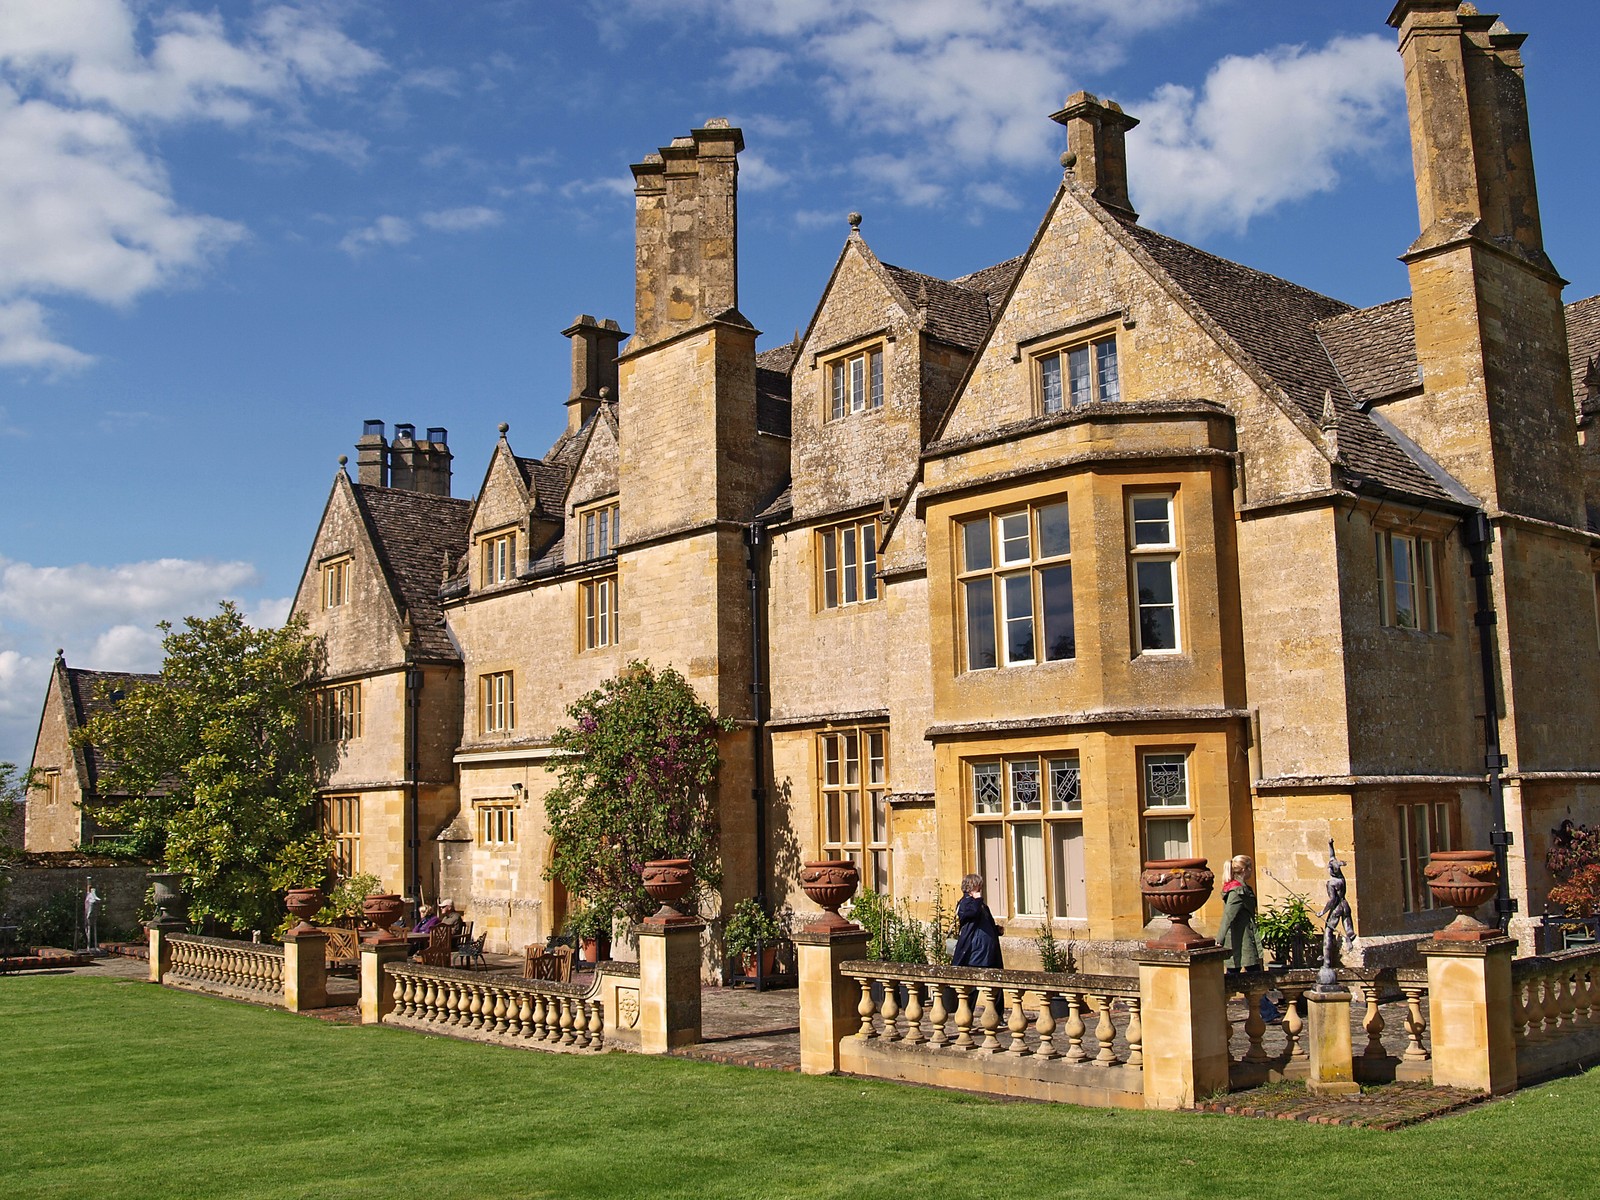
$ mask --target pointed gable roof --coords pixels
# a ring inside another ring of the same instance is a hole
[[[456,562],[467,548],[473,503],[466,500],[367,484],[353,484],[352,490],[385,578],[396,601],[411,622],[415,654],[424,659],[457,661],[461,656],[447,633],[440,603],[440,587],[444,564]]]
[[[160,675],[123,672],[110,672],[67,667],[64,659],[57,659],[68,732],[76,732],[95,716],[111,709],[126,691],[135,684],[160,682]],[[98,792],[98,780],[111,764],[92,743],[74,747],[85,791]]]

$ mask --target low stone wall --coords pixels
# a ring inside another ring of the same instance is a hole
[[[149,886],[148,874],[152,868],[144,865],[127,865],[119,862],[109,865],[60,865],[48,861],[54,857],[91,864],[94,860],[85,856],[63,855],[58,856],[30,855],[10,868],[11,884],[5,904],[7,912],[14,914],[36,907],[60,891],[71,891],[81,899],[86,883],[91,879],[102,902],[96,917],[103,941],[115,935],[133,936],[139,932],[139,913]]]

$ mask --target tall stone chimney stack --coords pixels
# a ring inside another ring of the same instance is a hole
[[[398,489],[450,496],[452,455],[448,446],[446,429],[442,427],[429,427],[424,438],[417,438],[415,425],[398,422],[394,428],[394,436],[388,447],[388,486]],[[357,460],[362,473],[358,481],[368,483],[362,459]],[[365,454],[363,445],[358,443],[358,451]]]
[[[1397,30],[1404,67],[1421,233],[1402,258],[1408,267],[1423,396],[1385,405],[1384,414],[1474,494],[1493,515],[1503,512],[1579,527],[1585,519],[1560,278],[1543,250],[1520,50],[1525,35],[1511,33],[1497,17],[1455,0],[1399,0],[1388,19]]]
[[[1131,220],[1138,219],[1129,197],[1125,135],[1140,122],[1125,113],[1115,101],[1101,101],[1088,91],[1079,91],[1069,97],[1063,109],[1050,117],[1067,129],[1071,173],[1102,204]]]
[[[357,456],[357,483],[382,487],[388,486],[389,479],[388,458],[388,445],[385,435],[385,423],[380,420],[369,419],[364,421],[362,435],[356,444]]]
[[[626,335],[614,319],[599,321],[589,314],[580,314],[571,326],[561,332],[572,341],[572,390],[566,403],[568,410],[568,431],[577,432],[600,404],[602,391],[613,398],[617,395],[618,381],[617,353],[620,343]]]
[[[742,132],[723,119],[714,119],[633,166],[636,201],[636,333],[632,351],[653,344],[738,307],[736,205],[737,155],[744,147]]]

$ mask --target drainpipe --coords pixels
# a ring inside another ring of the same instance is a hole
[[[753,755],[753,780],[752,795],[754,815],[756,881],[756,901],[765,908],[767,900],[767,851],[764,729],[766,692],[763,673],[765,646],[759,562],[759,549],[763,540],[763,531],[759,523],[752,522],[746,527],[747,577],[750,601],[751,650],[751,684]]]
[[[420,706],[424,675],[420,668],[408,666],[405,679],[408,720],[407,772],[409,793],[408,799],[409,853],[410,878],[409,889],[413,897],[413,920],[420,913],[421,895],[420,856],[419,752]]]
[[[1489,555],[1494,533],[1487,514],[1480,510],[1468,515],[1462,527],[1462,538],[1470,559],[1470,574],[1475,586],[1476,611],[1473,618],[1477,629],[1480,667],[1485,710],[1483,720],[1485,755],[1484,763],[1490,794],[1491,827],[1490,840],[1497,866],[1498,886],[1495,908],[1498,925],[1504,933],[1518,904],[1509,894],[1508,869],[1508,849],[1514,842],[1514,835],[1507,829],[1502,772],[1509,762],[1501,750],[1496,677],[1497,648],[1494,630],[1497,623],[1490,584],[1493,570]]]

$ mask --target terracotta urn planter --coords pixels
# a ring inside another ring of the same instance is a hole
[[[762,977],[771,977],[776,973],[777,959],[777,946],[764,946],[760,954],[759,973]],[[757,955],[753,953],[746,953],[740,956],[740,968],[745,978],[755,978],[758,973]]]
[[[156,916],[152,924],[158,927],[180,927],[186,925],[188,900],[182,893],[182,874],[166,872],[151,872],[147,877],[152,885]]]
[[[807,897],[825,910],[822,916],[812,921],[808,927],[810,932],[830,932],[858,928],[840,916],[838,909],[854,895],[859,884],[859,868],[847,859],[835,860],[822,860],[805,863],[800,873],[800,883]]]
[[[1214,940],[1198,933],[1189,925],[1189,918],[1211,895],[1216,880],[1204,857],[1147,861],[1140,877],[1141,892],[1151,907],[1169,918],[1172,925],[1164,935],[1146,943],[1148,948],[1162,950],[1188,950],[1215,945]]]
[[[611,945],[609,937],[583,937],[581,941],[581,956],[583,961],[593,963],[609,960]]]
[[[404,940],[391,932],[391,927],[399,920],[405,909],[405,901],[398,894],[373,894],[365,897],[362,903],[363,917],[380,931],[378,940],[383,941]]]
[[[641,881],[646,893],[661,906],[648,920],[654,923],[669,923],[686,919],[678,906],[693,884],[692,862],[688,859],[667,859],[646,862],[641,873]]]
[[[1498,867],[1493,850],[1460,850],[1456,851],[1434,851],[1429,857],[1424,874],[1433,897],[1439,905],[1456,908],[1458,915],[1448,926],[1435,935],[1437,939],[1449,941],[1482,941],[1501,936],[1498,926],[1485,924],[1474,915],[1476,909],[1495,897],[1498,890]]]
[[[297,924],[288,931],[288,935],[314,932],[314,927],[311,923],[311,917],[321,910],[325,903],[325,895],[322,889],[317,887],[301,887],[288,890],[285,895],[285,904],[290,914],[297,918]]]

